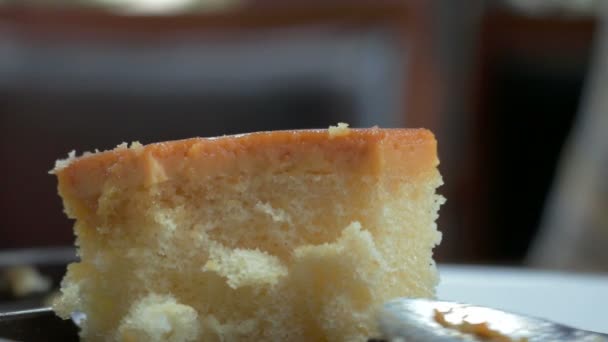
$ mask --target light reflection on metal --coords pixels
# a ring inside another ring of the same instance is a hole
[[[489,334],[496,340],[507,341],[525,341],[529,342],[542,341],[608,341],[608,336],[580,330],[539,319],[505,312],[500,310],[471,305],[422,299],[407,299],[403,298],[387,302],[380,313],[379,322],[381,331],[387,339],[394,341],[399,339],[409,341],[480,341]]]

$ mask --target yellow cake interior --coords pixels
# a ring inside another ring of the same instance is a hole
[[[212,139],[194,139],[143,146],[136,144],[61,162],[55,170],[67,215],[76,219],[75,228],[81,261],[70,265],[62,286],[62,295],[53,308],[65,318],[74,310],[88,315],[80,335],[86,340],[151,341],[223,341],[242,340],[297,341],[362,341],[377,334],[375,311],[383,302],[399,296],[432,297],[438,278],[431,252],[441,239],[434,223],[443,198],[435,193],[442,180],[437,170],[436,143],[431,133],[425,130],[391,130],[371,129],[332,133],[326,130],[265,133]]]

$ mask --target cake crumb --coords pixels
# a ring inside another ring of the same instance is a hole
[[[140,156],[145,153],[146,150],[144,145],[142,144],[138,141],[134,141],[130,144],[129,148],[136,156]]]
[[[336,125],[338,126],[329,126],[328,130],[330,139],[331,138],[349,135],[350,131],[349,124],[341,122]]]
[[[76,159],[76,152],[77,151],[73,150],[68,153],[68,157],[66,159],[62,159],[56,160],[55,165],[53,169],[49,171],[49,174],[56,174],[56,172],[60,171],[68,166],[72,161]]]
[[[139,152],[143,150],[144,146],[138,141],[132,141],[129,147],[130,149],[136,151],[134,152]]]
[[[79,158],[75,150],[73,150],[68,153],[68,158],[56,160],[54,168],[47,173],[51,174],[56,174],[62,170],[66,168],[73,162]],[[128,143],[124,142],[116,146],[115,150],[127,149],[131,149],[137,153],[141,153],[144,149],[144,145],[138,141],[134,141],[129,145]],[[81,156],[86,157],[103,152],[98,149],[94,149],[93,151],[84,151]],[[108,149],[104,151],[109,151]]]
[[[193,307],[179,303],[172,295],[164,295],[150,294],[133,304],[126,317],[122,320],[118,329],[118,334],[117,339],[124,341],[173,341],[177,342],[194,341],[199,340],[200,327],[198,321],[198,313]]]

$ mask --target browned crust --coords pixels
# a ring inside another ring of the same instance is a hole
[[[199,137],[187,139],[154,143],[143,146],[143,152],[152,154],[158,157],[174,154],[185,154],[193,146],[198,145],[203,150],[209,153],[213,150],[245,150],[258,147],[259,148],[269,147],[287,143],[291,144],[294,150],[298,148],[298,144],[305,143],[323,143],[331,140],[334,145],[348,145],[354,142],[375,143],[388,138],[405,145],[411,145],[435,143],[434,135],[428,129],[389,129],[372,128],[368,129],[350,129],[346,136],[330,137],[327,130],[291,130],[259,132],[208,138]],[[53,173],[59,174],[69,172],[85,171],[90,168],[101,167],[114,164],[129,155],[133,154],[133,150],[125,148],[117,148],[112,150],[84,155],[75,159],[65,167],[53,170]]]
[[[119,186],[132,187],[144,187],[192,172],[205,175],[216,175],[237,170],[254,172],[263,166],[288,164],[291,157],[304,156],[299,165],[310,165],[308,172],[331,172],[332,165],[363,164],[362,168],[376,174],[388,166],[394,172],[404,176],[413,177],[434,170],[438,163],[435,138],[431,132],[425,129],[371,129],[349,129],[348,134],[332,137],[327,130],[302,130],[262,132],[210,138],[196,138],[156,143],[132,148],[118,147],[109,151],[87,154],[69,161],[52,171],[58,177],[59,191],[64,201],[75,202],[96,201],[106,181],[110,179]]]

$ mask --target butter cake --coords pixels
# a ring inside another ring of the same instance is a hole
[[[276,131],[212,138],[199,138],[142,145],[137,143],[121,145],[110,151],[90,153],[58,162],[54,170],[67,215],[74,219],[80,262],[69,265],[54,311],[66,319],[74,310],[87,314],[80,333],[83,339],[93,341],[227,341],[250,340],[290,341],[362,341],[377,335],[376,311],[381,304],[395,297],[433,297],[438,278],[431,251],[442,239],[434,224],[443,198],[435,192],[441,184],[435,137],[425,129],[351,129],[341,126],[325,130]]]

